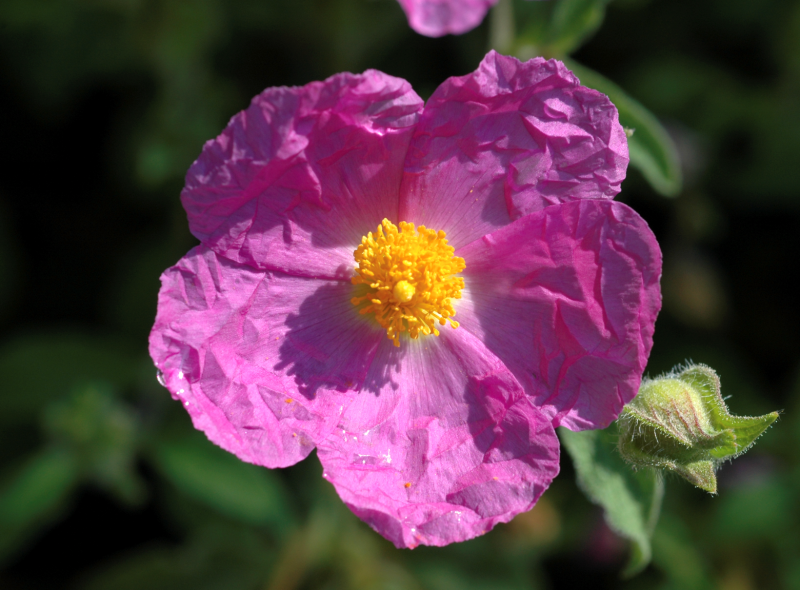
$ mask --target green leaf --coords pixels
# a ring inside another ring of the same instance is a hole
[[[632,543],[631,557],[622,575],[631,577],[646,567],[651,558],[650,540],[659,515],[663,496],[663,482],[659,474],[650,468],[635,472],[621,459],[616,450],[617,427],[613,425],[605,430],[574,432],[560,427],[559,435],[574,464],[579,486],[593,503],[600,505],[604,510],[606,521],[612,529]]]
[[[25,542],[41,528],[57,518],[67,500],[77,485],[79,478],[78,462],[72,453],[62,448],[49,448],[30,458],[12,475],[7,479],[0,495],[0,562],[4,561],[24,547]]]
[[[701,393],[701,395],[716,398],[721,388],[720,380],[716,372],[704,365],[693,365],[680,372],[680,380],[688,384]]]
[[[565,59],[567,66],[576,74],[583,84],[606,94],[618,109],[620,122],[626,128],[633,130],[633,135],[629,137],[628,143],[631,165],[639,170],[654,189],[663,196],[675,196],[680,192],[682,184],[682,174],[677,149],[666,131],[653,114],[618,86],[598,73],[571,60]]]
[[[579,48],[584,43],[598,30],[604,18],[606,6],[611,0],[561,0],[557,2],[542,2],[518,3],[515,7],[519,31],[514,40],[514,53],[523,60],[537,55],[562,59]],[[496,6],[492,14],[493,20],[499,10]]]
[[[714,463],[710,460],[700,460],[688,463],[676,463],[672,466],[672,470],[679,474],[688,481],[698,487],[710,493],[716,493],[717,489],[717,484]]]
[[[555,56],[566,56],[576,50],[598,30],[604,18],[606,6],[610,0],[561,0],[553,4],[553,11],[548,33],[547,54]]]
[[[727,415],[721,417],[714,425],[721,429],[727,429],[731,434],[731,439],[728,445],[713,450],[712,454],[715,458],[726,459],[732,458],[741,454],[751,447],[760,436],[779,418],[779,412],[772,412],[763,416],[751,417],[743,417]]]
[[[711,449],[711,455],[717,459],[728,459],[733,458],[743,453],[752,446],[755,442],[779,417],[779,412],[774,412],[756,417],[731,415],[721,395],[721,386],[719,378],[714,370],[704,365],[695,365],[684,370],[677,376],[680,380],[688,384],[698,391],[707,402],[707,410],[711,424],[717,430],[725,432],[729,435],[725,440],[725,444],[719,444]]]
[[[154,453],[155,464],[164,477],[184,493],[230,516],[251,524],[268,525],[282,532],[291,524],[291,515],[285,491],[278,477],[267,469],[246,463],[211,443],[199,433],[176,440],[162,441],[155,446]]]

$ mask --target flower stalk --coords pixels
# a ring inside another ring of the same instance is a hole
[[[515,24],[512,0],[500,0],[493,8],[491,12],[489,38],[489,48],[503,54],[512,54],[515,40]]]

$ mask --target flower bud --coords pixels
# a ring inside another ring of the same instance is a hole
[[[711,493],[716,493],[717,486],[715,472],[720,463],[744,453],[755,441],[778,417],[778,411],[758,417],[740,417],[731,415],[720,393],[720,381],[713,369],[703,365],[692,365],[682,370],[676,370],[665,376],[643,382],[638,394],[623,410],[618,421],[620,435],[619,448],[622,457],[635,467],[657,467],[672,470],[695,485]]]

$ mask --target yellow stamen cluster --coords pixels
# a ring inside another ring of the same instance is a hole
[[[465,268],[464,258],[454,256],[454,248],[448,245],[444,231],[435,231],[422,226],[415,228],[414,223],[400,222],[399,228],[385,218],[375,231],[365,236],[353,255],[358,266],[351,283],[359,287],[358,295],[350,301],[359,308],[361,314],[373,314],[381,326],[386,329],[388,337],[399,347],[399,334],[406,331],[414,340],[421,334],[440,335],[435,322],[457,328],[459,323],[450,319],[455,313],[451,299],[460,299],[464,283],[463,278],[454,276]]]

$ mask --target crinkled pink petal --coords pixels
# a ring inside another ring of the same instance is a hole
[[[149,350],[170,392],[184,403],[194,422],[212,441],[247,461],[271,467],[292,465],[317,447],[327,477],[349,507],[397,546],[440,545],[472,538],[532,507],[558,471],[558,442],[553,429],[559,422],[573,429],[606,426],[636,392],[652,343],[653,325],[660,306],[660,252],[649,227],[628,207],[609,201],[618,191],[628,162],[627,143],[614,107],[603,94],[584,88],[560,62],[537,59],[525,63],[490,52],[474,74],[445,81],[425,107],[406,82],[372,70],[361,75],[343,74],[304,87],[267,89],[214,140],[208,142],[189,172],[182,198],[194,234],[203,242],[164,274]],[[395,347],[375,321],[359,315],[351,303],[354,247],[385,218],[408,221],[443,230],[466,262],[464,299],[455,307],[462,327]]]
[[[198,160],[189,169],[181,199],[188,214],[191,232],[219,255],[258,268],[283,271],[293,275],[334,278],[350,272],[353,266],[352,249],[366,232],[374,230],[384,217],[396,218],[403,159],[423,102],[405,81],[370,69],[362,75],[342,74],[298,88],[271,88],[254,98],[249,108],[233,117],[221,136],[206,143]]]
[[[401,6],[407,15],[410,27],[420,34],[432,37],[437,37],[449,34],[459,34],[469,31],[480,24],[488,11],[499,0],[398,0]]]
[[[196,427],[206,433],[209,439],[244,460],[272,468],[295,464],[312,450],[316,441],[330,433],[355,392],[361,388],[382,334],[355,313],[349,299],[353,287],[348,282],[301,278],[257,270],[222,258],[204,246],[198,246],[163,274],[156,321],[150,336],[150,353],[169,391],[184,404]]]
[[[462,246],[523,216],[553,204],[584,198],[610,199],[619,192],[628,162],[627,140],[616,109],[605,95],[581,86],[577,78],[559,61],[539,58],[524,62],[491,51],[484,59],[475,73],[446,80],[428,101],[409,148],[401,191],[400,218],[446,231],[451,245]]]
[[[661,250],[645,221],[626,205],[612,201],[584,200],[550,207],[525,217],[456,251],[465,261],[465,296],[455,311],[461,327],[476,336],[512,371],[538,408],[555,422],[576,430],[606,427],[636,394],[651,349],[654,325],[660,306]]]
[[[519,513],[530,509],[559,471],[559,444],[550,421],[532,405],[515,378],[493,354],[467,331],[447,327],[440,336],[405,342],[399,350],[384,338],[367,377],[367,384],[343,414],[340,425],[317,447],[326,477],[353,512],[398,547],[413,547],[419,544],[442,545],[472,538],[490,530],[497,522],[506,522]]]

